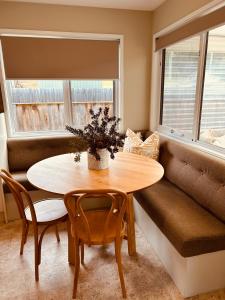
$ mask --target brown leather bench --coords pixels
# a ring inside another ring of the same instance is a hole
[[[151,187],[138,192],[134,195],[140,204],[160,229],[183,257],[188,257],[200,254],[212,252],[225,249],[225,161],[175,141],[164,138],[161,138],[160,156],[159,159],[165,170],[165,175],[163,179]],[[21,139],[12,138],[7,140],[9,170],[17,180],[23,184],[30,191],[35,189],[28,181],[26,177],[26,173],[29,167],[41,160],[49,157],[74,151],[74,146],[76,142],[76,138],[72,136],[56,136],[54,137],[40,137]],[[4,185],[4,193],[9,192]]]
[[[163,166],[165,170],[165,174],[163,179],[149,188],[140,191],[135,193],[135,197],[142,207],[180,254],[182,257],[189,257],[205,253],[213,252],[225,249],[225,161],[221,159],[170,139],[165,138],[161,138],[160,154],[159,161]]]
[[[36,189],[28,182],[26,175],[27,170],[34,164],[39,161],[52,156],[73,152],[76,142],[76,138],[72,136],[55,136],[53,137],[43,137],[21,138],[11,138],[7,140],[8,158],[9,171],[11,172],[14,178],[24,185],[27,190],[31,191]],[[5,184],[3,187],[5,193],[10,192]]]

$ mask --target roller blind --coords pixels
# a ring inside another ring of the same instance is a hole
[[[41,38],[3,36],[1,38],[6,77],[8,79],[94,79],[117,79],[119,76],[119,68],[118,64],[119,58],[119,41],[86,40],[76,39]]]
[[[4,111],[3,102],[1,90],[1,86],[0,89],[0,113],[3,113]]]
[[[179,28],[167,34],[161,36],[156,39],[156,46],[155,50],[157,51],[177,42],[201,32],[205,31],[216,26],[224,23],[225,21],[225,6],[221,7],[223,8],[218,9],[211,13],[203,16],[190,22]]]

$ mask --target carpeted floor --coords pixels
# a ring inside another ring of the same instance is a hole
[[[42,262],[40,268],[40,280],[37,284],[34,279],[33,244],[32,233],[29,235],[23,256],[19,256],[20,238],[20,222],[16,221],[5,225],[0,225],[0,300],[6,300],[19,299],[28,300],[39,299],[43,300],[58,299],[71,299],[73,280],[73,267],[70,267],[67,262],[67,237],[65,229],[62,227],[60,233],[61,241],[59,245],[52,231],[45,235],[43,242],[42,255]],[[137,230],[137,244],[138,256],[134,258],[129,257],[127,253],[127,244],[124,240],[123,247],[123,258],[124,272],[128,298],[134,300],[179,300],[183,299],[176,287],[166,272],[155,254],[139,230]],[[89,248],[85,247],[85,267],[81,267],[80,278],[79,278],[77,299],[88,299],[111,300],[122,299],[116,263],[115,262],[113,249],[110,245],[109,247],[95,247]],[[191,298],[193,300],[225,300],[225,290],[212,293],[198,296]]]

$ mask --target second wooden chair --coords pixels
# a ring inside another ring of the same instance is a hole
[[[89,246],[94,245],[103,245],[114,242],[115,246],[115,252],[122,292],[123,297],[126,298],[126,292],[122,268],[121,255],[121,244],[122,240],[125,235],[125,228],[124,215],[126,210],[127,200],[127,195],[121,191],[115,190],[110,190],[74,190],[64,196],[64,201],[67,208],[71,224],[71,231],[75,241],[75,272],[74,279],[73,298],[76,298],[77,287],[80,265],[80,261],[79,246],[81,246],[81,262],[84,263],[84,250],[83,245],[86,244]],[[110,207],[96,210],[83,210],[82,201],[86,199],[93,201],[93,198],[99,198],[101,197],[108,198],[111,203]]]

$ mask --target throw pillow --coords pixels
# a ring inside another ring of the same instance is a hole
[[[131,130],[127,129],[123,152],[129,152],[149,157],[150,158],[157,160],[158,159],[159,151],[159,136],[158,132],[155,132],[151,135],[143,142],[140,137],[140,136],[135,133]]]

